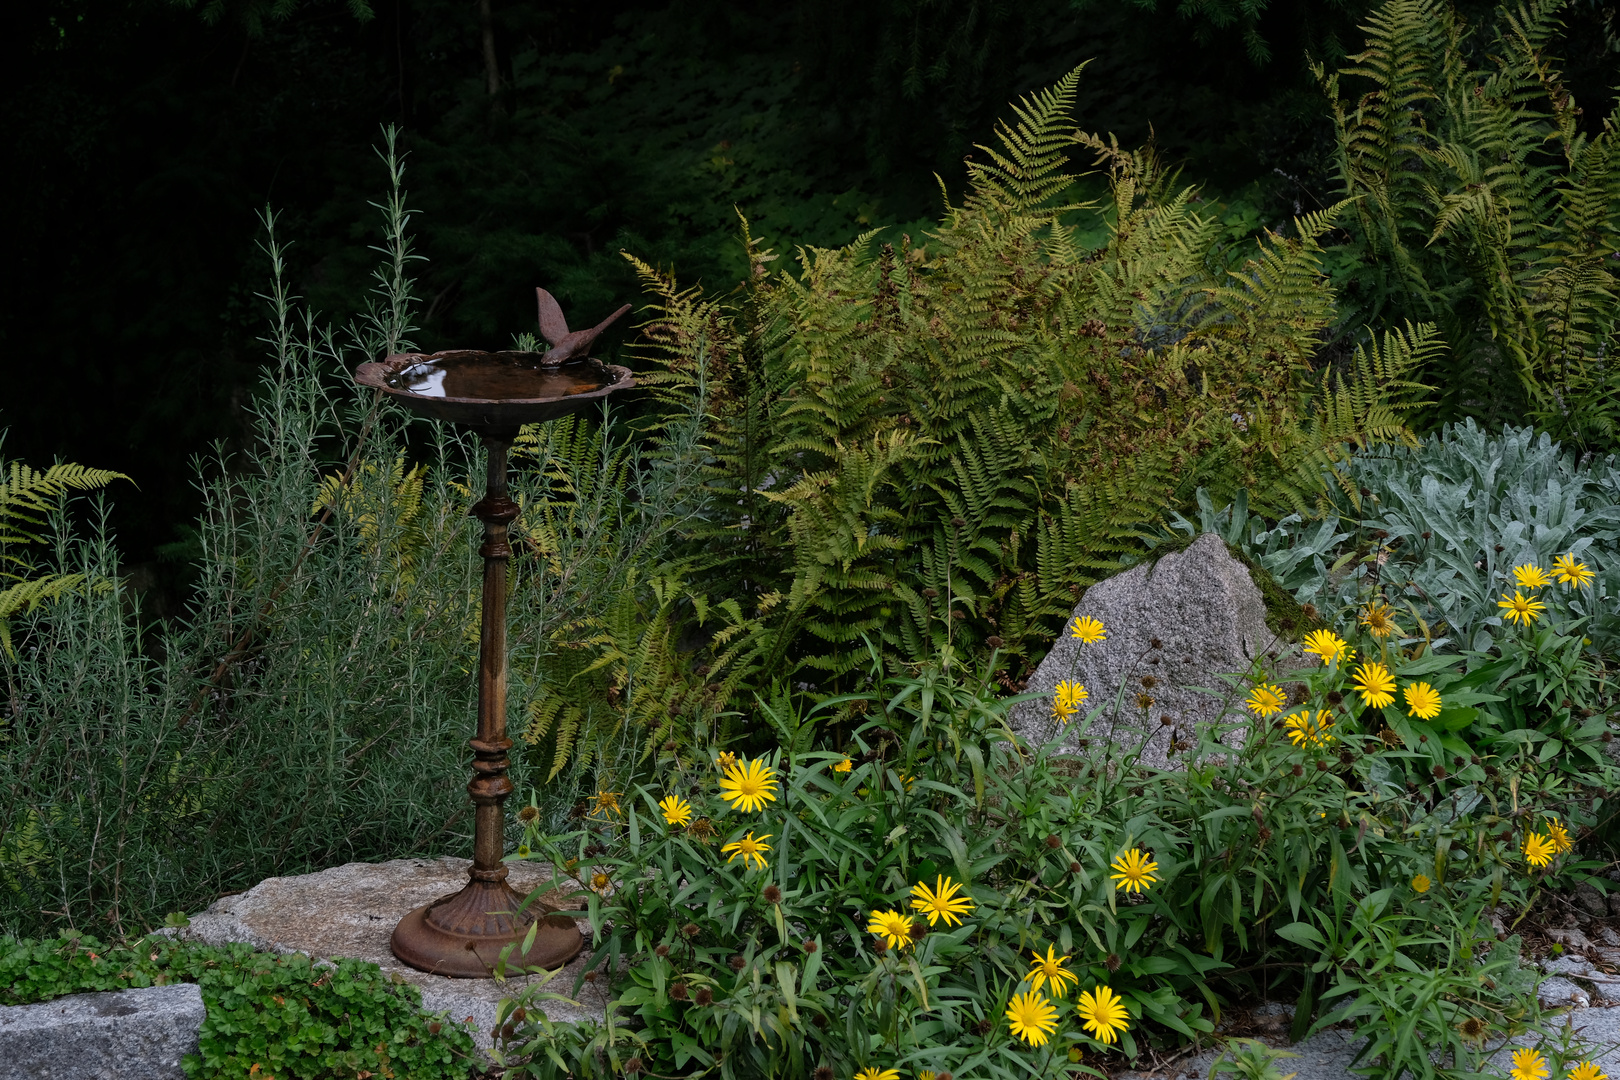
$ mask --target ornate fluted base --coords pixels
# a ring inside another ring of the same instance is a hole
[[[491,978],[503,947],[514,942],[519,948],[532,923],[541,923],[529,952],[520,954],[516,947],[508,957],[508,966],[555,968],[563,966],[579,952],[584,942],[573,920],[567,916],[526,912],[520,917],[515,914],[523,898],[504,881],[473,880],[462,891],[411,911],[397,924],[390,943],[393,954],[409,966],[437,975],[462,978]]]

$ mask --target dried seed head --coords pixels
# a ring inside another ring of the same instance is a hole
[[[1470,755],[1470,763],[1473,765],[1477,765],[1481,764],[1481,758],[1477,755]]]
[[[1082,868],[1081,864],[1076,861],[1072,861],[1069,865],[1069,871],[1076,874],[1081,872]]]
[[[659,944],[654,951],[655,955],[660,958],[664,958],[669,955],[670,949],[667,944]]]
[[[917,922],[912,922],[909,927],[908,932],[909,937],[914,941],[919,941],[928,933],[927,928],[923,923]]]
[[[813,1080],[833,1080],[835,1074],[833,1069],[824,1065],[816,1068],[813,1073]]]
[[[782,896],[781,890],[774,884],[769,884],[762,891],[762,897],[767,903],[776,904],[780,903]]]
[[[700,927],[694,923],[689,922],[681,928],[681,933],[688,938],[695,938],[700,932]]]
[[[1310,603],[1306,603],[1301,606],[1302,613],[1307,620],[1313,622],[1317,621],[1319,617],[1319,612],[1315,605]]]
[[[987,640],[987,645],[993,649],[1001,649],[1004,643],[1002,638],[996,635],[991,635]]]
[[[598,974],[595,970],[591,970],[584,973],[583,977],[585,982],[590,983],[594,983],[597,979]]]
[[[728,966],[735,972],[741,972],[746,965],[746,958],[740,954],[733,954],[728,960]]]
[[[1169,727],[1174,726],[1175,721],[1168,715],[1161,715],[1160,720],[1161,726]]]
[[[534,821],[539,817],[539,811],[536,807],[530,806],[525,806],[518,811],[518,817],[521,822],[528,823]]]
[[[1151,648],[1157,650],[1162,649],[1163,645],[1162,641],[1156,636],[1151,638],[1149,644]]]
[[[1443,764],[1437,764],[1431,767],[1431,772],[1435,779],[1440,780],[1445,779],[1449,772]]]
[[[1303,764],[1295,763],[1292,768],[1293,775],[1297,777],[1302,776],[1304,771]]]
[[[1318,771],[1326,771],[1329,767],[1327,762],[1319,758],[1316,762],[1316,767]]]
[[[954,1080],[954,1074],[948,1071],[947,1071],[936,1074],[936,1080]]]
[[[440,1034],[442,1027],[441,1023],[438,1021],[431,1021],[428,1026],[428,1030],[431,1035],[436,1035]]]
[[[986,1019],[978,1022],[975,1026],[975,1032],[981,1036],[988,1035],[993,1029],[994,1025],[992,1021]]]
[[[1471,1016],[1462,1022],[1459,1027],[1460,1032],[1466,1037],[1472,1039],[1482,1038],[1488,1030],[1488,1024],[1480,1018]]]
[[[1354,764],[1354,752],[1348,749],[1345,749],[1340,752],[1339,758],[1342,765],[1348,766]]]
[[[1504,546],[1499,544],[1494,546],[1494,550],[1496,553],[1500,553],[1504,551]]]
[[[514,1008],[511,1017],[512,1021],[520,1023],[526,1020],[528,1015],[526,1009],[522,1007]]]
[[[706,1006],[712,1003],[713,999],[713,991],[708,987],[700,987],[696,992],[694,996],[695,1003],[700,1006]]]
[[[1056,850],[1062,846],[1062,841],[1057,835],[1053,834],[1044,839],[1046,846],[1050,849]]]
[[[889,947],[887,940],[882,938],[878,938],[873,941],[872,946],[875,953],[881,955],[887,952]]]
[[[1606,730],[1601,734],[1600,739],[1602,742],[1607,743],[1612,742],[1614,737],[1612,732]]]
[[[924,596],[930,599],[936,598],[939,594],[937,590],[931,587],[927,587],[921,591]]]
[[[1336,690],[1328,693],[1327,700],[1331,706],[1336,706],[1341,704],[1344,699],[1341,692]]]
[[[633,1056],[624,1063],[624,1072],[628,1075],[634,1075],[640,1073],[643,1068],[643,1064],[642,1059],[638,1056]]]
[[[673,1000],[680,1001],[686,1001],[689,997],[689,991],[687,985],[683,983],[676,983],[671,986],[670,995]]]
[[[1110,972],[1117,972],[1122,962],[1120,957],[1116,954],[1111,952],[1107,957],[1105,961],[1105,965]]]
[[[1262,826],[1259,830],[1258,836],[1259,842],[1263,844],[1269,841],[1272,835],[1272,831],[1268,827]]]
[[[807,939],[803,944],[802,949],[808,954],[812,954],[818,951],[819,947],[818,943],[813,939]]]
[[[1156,687],[1158,682],[1155,676],[1150,674],[1141,677],[1140,682],[1143,687],[1150,690]]]

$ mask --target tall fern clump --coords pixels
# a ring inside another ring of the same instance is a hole
[[[1080,71],[1015,107],[1013,121],[968,164],[969,190],[925,239],[882,245],[870,234],[839,250],[800,250],[797,273],[771,273],[775,256],[748,239],[753,273],[737,297],[711,300],[638,262],[656,303],[646,356],[664,368],[657,390],[676,406],[701,393],[709,400],[711,518],[698,538],[741,585],[748,609],[721,629],[750,638],[750,661],[777,675],[797,669],[822,686],[853,668],[865,637],[902,656],[924,656],[948,640],[1029,659],[1048,641],[1084,585],[1113,569],[1143,523],[1203,485],[1227,493],[1250,487],[1276,508],[1310,504],[1349,445],[1408,437],[1400,417],[1418,398],[1408,374],[1436,348],[1432,327],[1413,327],[1357,354],[1343,378],[1313,371],[1311,358],[1332,315],[1333,294],[1319,269],[1319,239],[1333,224],[1339,208],[1298,220],[1291,236],[1269,235],[1252,258],[1233,268],[1216,248],[1217,228],[1152,157],[1081,133],[1068,118]],[[1072,152],[1087,152],[1109,168],[1110,205],[1072,203]],[[1077,227],[1105,210],[1114,224],[1106,247],[1088,251]]]
[[[1354,319],[1377,322],[1400,317],[1438,322],[1450,352],[1426,373],[1441,389],[1440,416],[1476,415],[1491,421],[1530,418],[1560,439],[1589,448],[1611,449],[1620,438],[1619,373],[1613,357],[1620,333],[1620,105],[1613,105],[1594,136],[1582,130],[1583,111],[1565,87],[1547,49],[1565,0],[1544,0],[1501,11],[1485,58],[1476,61],[1469,29],[1439,0],[1391,0],[1370,17],[1366,50],[1351,58],[1355,66],[1320,78],[1332,100],[1343,194],[1355,205],[1347,219],[1359,268],[1351,272]]]

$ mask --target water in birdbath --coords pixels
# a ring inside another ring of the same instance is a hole
[[[618,381],[618,375],[595,358],[556,365],[544,363],[545,354],[532,352],[492,352],[470,352],[439,354],[430,359],[411,364],[386,377],[389,387],[424,397],[494,401],[553,399],[597,391]]]

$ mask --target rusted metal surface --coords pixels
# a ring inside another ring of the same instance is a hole
[[[506,734],[507,649],[506,644],[506,568],[512,552],[507,531],[520,512],[507,491],[507,455],[519,426],[568,414],[635,384],[627,369],[568,357],[581,353],[625,308],[591,331],[569,334],[559,312],[546,335],[559,348],[568,348],[564,365],[545,363],[553,391],[558,373],[578,365],[580,379],[598,379],[605,373],[612,379],[594,390],[563,391],[561,396],[487,398],[426,396],[390,383],[403,369],[439,358],[468,356],[524,365],[533,354],[398,354],[360,367],[356,381],[379,389],[411,410],[474,429],[482,434],[489,453],[485,495],[471,510],[483,523],[483,569],[477,736],[471,740],[474,776],[467,789],[475,808],[474,857],[465,889],[409,912],[397,925],[390,941],[393,954],[410,966],[441,975],[469,978],[490,977],[502,947],[515,943],[509,962],[528,967],[559,968],[579,952],[584,941],[571,918],[533,909],[518,915],[520,896],[508,883],[504,854],[504,801],[514,788],[507,775],[512,740]],[[530,950],[519,955],[517,949],[535,921],[540,923]],[[547,293],[540,289],[544,329]],[[561,326],[560,340],[551,336]]]
[[[543,288],[536,288],[541,333],[553,348],[543,356],[546,364],[559,364],[581,357],[588,356],[591,345],[607,327],[631,310],[631,305],[624,305],[592,329],[570,331],[559,305],[552,295]]]

